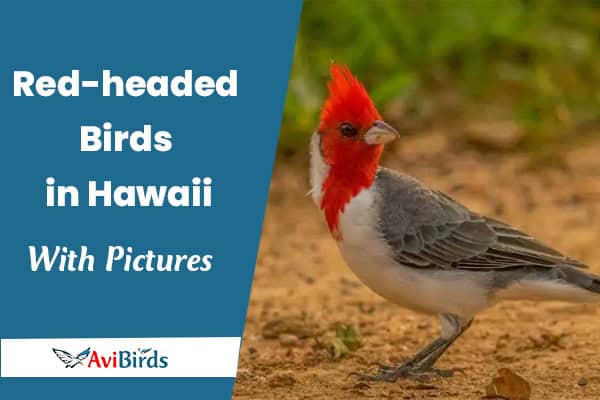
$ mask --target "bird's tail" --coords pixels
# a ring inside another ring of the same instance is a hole
[[[541,300],[549,300],[573,302],[600,302],[600,276],[591,274],[580,268],[574,266],[562,264],[549,268],[524,269],[521,271],[522,275],[518,276],[514,272],[510,272],[510,284],[506,286],[506,290],[502,290],[497,293],[498,299],[509,299],[516,300],[520,299]]]
[[[594,294],[599,298],[595,301],[600,301],[600,276],[585,272],[584,270],[568,265],[560,265],[555,269],[559,276],[559,278],[570,284],[588,291]]]

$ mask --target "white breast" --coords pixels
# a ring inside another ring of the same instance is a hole
[[[374,207],[374,198],[375,194],[373,189],[365,189],[350,201],[340,219],[340,226],[343,239],[338,245],[345,261],[361,281],[377,293],[396,304],[419,311],[429,313],[450,313],[469,318],[490,305],[492,301],[485,285],[488,275],[484,272],[480,273],[426,269],[404,266],[393,260],[392,250],[385,242],[376,228],[377,213]]]
[[[430,313],[450,313],[468,318],[490,305],[491,300],[482,282],[487,278],[482,275],[457,271],[441,271],[408,267],[399,264],[393,260],[392,251],[377,230],[377,213],[375,209],[375,193],[373,188],[363,190],[348,203],[340,217],[340,228],[343,240],[337,244],[346,262],[359,279],[374,291],[385,298],[399,305],[419,311]],[[310,171],[311,193],[314,201],[319,207],[322,195],[321,186],[330,168],[322,158],[319,146],[319,135],[314,133],[311,142],[311,167]]]

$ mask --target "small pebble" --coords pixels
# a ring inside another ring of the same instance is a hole
[[[279,341],[281,345],[287,347],[291,347],[296,346],[298,342],[298,338],[296,335],[290,334],[281,334],[279,337]]]
[[[588,380],[586,377],[583,377],[579,379],[578,384],[579,386],[583,387],[587,385],[589,381]]]
[[[431,327],[431,323],[428,321],[423,321],[418,323],[417,328],[421,330],[429,329]]]

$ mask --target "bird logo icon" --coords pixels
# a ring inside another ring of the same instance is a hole
[[[65,364],[65,368],[73,368],[78,365],[82,364],[83,360],[89,356],[90,352],[90,346],[88,348],[81,352],[75,356],[66,351],[54,348],[52,349],[56,356]]]

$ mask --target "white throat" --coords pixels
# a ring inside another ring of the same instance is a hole
[[[322,157],[320,146],[320,136],[316,131],[312,136],[310,144],[310,177],[311,193],[313,200],[318,207],[320,207],[322,195],[322,188],[323,182],[327,176],[330,168]]]

